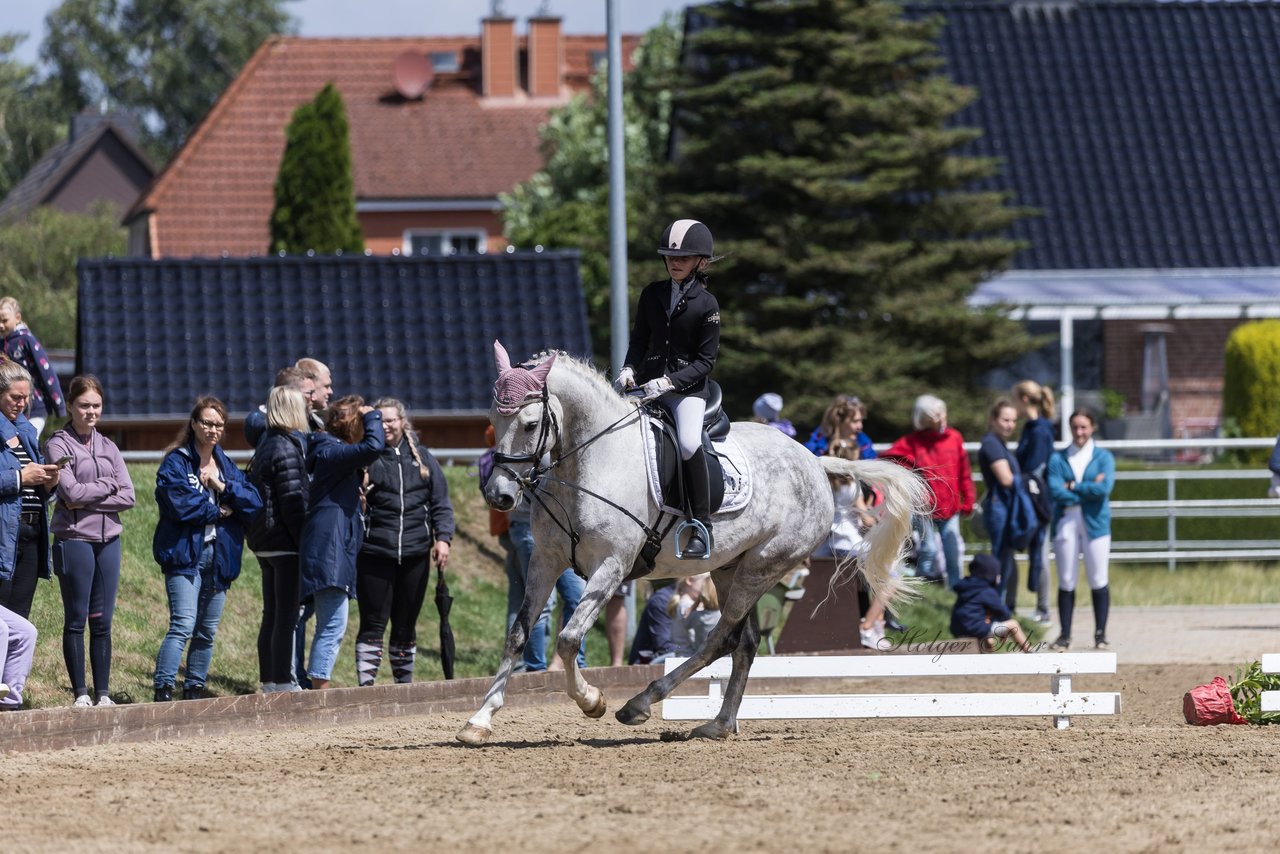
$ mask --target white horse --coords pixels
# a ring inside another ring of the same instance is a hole
[[[495,466],[484,491],[487,503],[500,510],[512,510],[531,483],[529,475],[549,456],[554,462],[538,481],[532,509],[533,552],[528,570],[525,600],[507,638],[503,660],[484,702],[457,736],[464,744],[481,745],[492,735],[492,716],[503,706],[504,687],[559,574],[573,564],[587,577],[586,591],[555,646],[566,668],[567,692],[588,717],[601,717],[607,709],[601,690],[589,684],[576,664],[576,651],[601,609],[639,560],[649,529],[658,529],[661,513],[649,494],[637,401],[617,394],[605,377],[589,365],[562,354],[542,358],[534,368],[511,367],[506,351],[495,341],[495,360],[499,374],[490,415],[496,433]],[[860,568],[871,591],[898,592],[901,584],[889,571],[900,558],[910,532],[911,516],[927,507],[925,484],[914,474],[894,463],[814,457],[804,446],[769,425],[734,422],[731,433],[750,460],[754,477],[753,498],[743,509],[714,515],[711,560],[676,560],[672,535],[668,532],[649,578],[675,578],[711,571],[721,607],[721,619],[696,654],[670,674],[656,680],[615,714],[621,723],[638,726],[649,718],[652,704],[666,698],[685,678],[730,652],[734,664],[718,717],[692,730],[692,737],[724,738],[735,731],[737,712],[760,638],[755,606],[760,598],[829,536],[834,507],[827,471],[850,475],[879,487],[884,497]]]

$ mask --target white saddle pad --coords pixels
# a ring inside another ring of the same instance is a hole
[[[748,458],[731,432],[723,441],[713,441],[712,446],[722,463],[724,486],[724,499],[717,513],[736,511],[746,506],[751,500],[753,479]],[[658,469],[657,454],[650,416],[642,411],[641,420],[646,468],[651,494],[656,504],[665,512],[677,515],[684,515],[684,509],[670,506],[665,503],[661,485],[661,476]]]

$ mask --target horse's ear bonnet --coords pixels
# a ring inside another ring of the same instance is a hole
[[[556,358],[555,354],[533,368],[527,368],[523,366],[512,366],[507,352],[496,339],[494,345],[495,366],[498,374],[493,393],[498,411],[504,415],[513,415],[519,410],[523,402],[531,396],[540,395],[545,386],[546,379]]]

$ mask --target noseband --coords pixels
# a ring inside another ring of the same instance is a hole
[[[540,462],[546,454],[548,443],[554,433],[558,446],[560,437],[559,424],[549,403],[549,392],[544,384],[539,396],[527,398],[516,407],[517,411],[529,405],[540,402],[544,405],[539,421],[539,433],[537,445],[532,452],[523,454],[506,454],[495,452],[492,458],[495,465],[501,467],[524,488],[530,487],[536,479],[560,461],[558,457],[553,465],[545,466]],[[529,463],[533,464],[527,475],[521,476],[510,464]]]
[[[537,492],[537,482],[546,475],[548,480],[592,497],[621,512],[644,531],[646,540],[641,556],[651,571],[661,546],[661,540],[674,524],[675,519],[661,532],[615,502],[578,484],[548,475],[564,460],[578,453],[627,419],[640,417],[638,409],[628,413],[576,447],[562,453],[560,449],[560,426],[550,405],[548,388],[544,384],[539,395],[528,397],[515,407],[516,411],[534,403],[541,402],[543,407],[539,422],[538,443],[533,451],[525,454],[506,454],[495,451],[492,458],[495,466],[503,469],[517,482],[522,490],[529,490],[532,497],[547,513],[550,519],[570,538],[570,566],[582,579],[587,577],[577,565],[576,552],[580,539],[563,504],[552,496],[566,519],[562,522]],[[556,440],[556,458],[547,465],[541,462],[547,451],[547,444],[554,432]],[[523,476],[511,466],[528,462],[531,466]],[[659,507],[659,519],[664,514]]]

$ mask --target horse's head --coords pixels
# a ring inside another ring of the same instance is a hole
[[[560,437],[559,425],[564,421],[560,402],[547,389],[547,377],[555,361],[555,355],[532,367],[512,366],[507,353],[500,343],[494,341],[495,364],[498,374],[494,387],[490,418],[495,430],[494,469],[484,489],[485,500],[495,509],[509,511],[515,507],[531,473],[555,447]]]

